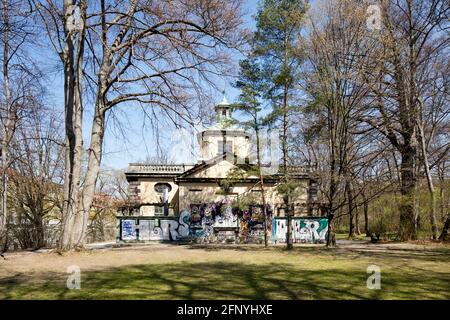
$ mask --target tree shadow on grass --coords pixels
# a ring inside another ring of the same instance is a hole
[[[81,290],[70,290],[66,288],[67,274],[50,273],[35,275],[31,278],[19,274],[7,279],[0,279],[0,299],[156,299],[359,299],[428,298],[449,299],[450,275],[413,269],[406,275],[400,270],[383,275],[382,282],[382,290],[370,290],[366,288],[367,270],[352,269],[346,270],[332,268],[320,270],[299,269],[295,266],[271,263],[265,264],[227,263],[223,262],[205,263],[187,263],[138,265],[97,271],[81,272]]]
[[[446,262],[450,263],[450,249],[446,248],[433,249],[429,248],[424,249],[414,248],[394,248],[372,247],[370,245],[365,248],[348,248],[342,249],[338,248],[335,252],[339,256],[347,258],[356,257],[354,256],[373,258],[384,259],[407,260],[417,260],[429,262]]]
[[[333,248],[328,248],[323,245],[301,246],[295,246],[291,251],[286,250],[284,246],[271,246],[267,248],[260,245],[223,245],[217,244],[207,245],[189,245],[185,247],[192,250],[218,251],[225,250],[231,250],[239,252],[260,252],[264,251],[279,252],[289,252],[300,257],[302,253],[315,254],[322,256],[327,256],[335,258],[352,259],[358,257],[362,257],[382,259],[395,259],[418,260],[432,262],[450,262],[450,248],[445,247],[439,248],[427,248],[423,249],[419,247],[415,248],[405,248],[387,247],[376,245],[368,244],[363,247],[342,247],[338,246]]]

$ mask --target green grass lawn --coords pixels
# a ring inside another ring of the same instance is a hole
[[[258,247],[220,247],[169,246],[147,252],[139,252],[141,261],[133,265],[133,258],[129,258],[129,264],[118,267],[101,265],[82,270],[80,290],[70,290],[66,288],[67,273],[52,271],[38,271],[38,263],[31,267],[29,272],[11,272],[7,275],[0,272],[0,299],[450,299],[450,248],[445,246],[429,248],[420,246],[387,250],[381,246],[369,246],[369,250],[347,248],[327,249],[323,247],[297,247],[289,253],[281,247],[266,249]],[[381,290],[371,290],[366,287],[367,267],[373,264],[381,267]],[[115,259],[127,259],[128,251],[116,251],[108,264],[114,264]],[[68,257],[49,257],[55,260],[55,265]],[[104,260],[108,253],[103,252],[98,261]],[[92,253],[87,259],[96,259],[97,253]]]
[[[354,240],[360,240],[369,241],[370,239],[370,237],[366,237],[365,233],[359,235],[355,235],[351,238]],[[349,240],[348,233],[339,233],[337,234],[336,235],[336,240]]]

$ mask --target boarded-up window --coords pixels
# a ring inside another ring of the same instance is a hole
[[[232,141],[226,141],[226,143],[223,141],[218,141],[218,155],[225,153],[225,152],[232,153]]]

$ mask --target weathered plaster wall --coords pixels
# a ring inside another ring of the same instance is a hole
[[[142,205],[140,208],[140,216],[149,217],[157,215],[157,214],[155,211],[155,205]],[[173,207],[169,207],[168,214],[169,216],[173,216],[177,215],[178,211],[177,203],[174,204],[177,206]]]
[[[179,186],[180,198],[180,202],[179,206],[180,210],[189,210],[191,204],[201,203],[216,202],[222,200],[224,196],[221,189],[218,184],[214,182],[208,183],[193,183],[195,182],[188,183],[184,182]],[[297,188],[292,198],[292,203],[296,204],[295,210],[296,214],[307,214],[306,204],[308,199],[307,189],[304,187],[308,185],[307,180],[299,182],[303,185]],[[278,193],[276,189],[276,185],[270,184],[265,185],[266,199],[267,203],[271,205],[274,209],[275,214],[277,214],[278,210],[283,204],[283,198]],[[231,188],[227,197],[234,198],[245,193],[249,194],[249,192],[254,185],[254,184],[249,183],[247,184],[239,184]],[[254,197],[253,192],[250,191]]]
[[[292,238],[294,243],[323,243],[326,241],[326,237],[328,230],[328,219],[325,217],[293,217],[291,221],[292,229]],[[274,218],[272,224],[272,238],[275,243],[282,243],[286,242],[287,226],[287,219],[283,218]]]
[[[230,200],[226,199],[216,203],[199,204],[191,206],[191,211],[182,211],[179,218],[169,217],[137,217],[119,218],[119,231],[117,241],[150,241],[154,240],[163,241],[170,241],[193,240],[204,242],[226,242],[230,241],[252,243],[262,243],[264,240],[264,218],[261,206],[253,206],[244,211],[234,210],[230,205]],[[271,214],[271,210],[268,205],[267,212],[270,221]],[[272,225],[269,223],[269,232]]]
[[[294,211],[296,215],[304,215],[308,214],[307,206],[308,198],[308,186],[309,182],[306,178],[298,181],[299,186],[292,193],[290,202],[294,205]],[[284,211],[281,209],[279,213],[277,209],[283,207],[284,202],[283,200],[283,196],[276,191],[276,185],[268,188],[267,187],[268,201],[273,204],[276,209],[274,214],[277,215],[284,216]]]
[[[139,195],[142,203],[157,203],[161,201],[160,194],[156,192],[154,188],[157,183],[166,183],[171,186],[171,190],[168,196],[169,203],[173,201],[178,189],[178,185],[174,184],[173,179],[164,178],[166,179],[161,179],[150,181],[152,180],[140,180],[140,191]]]
[[[139,180],[130,182],[130,193],[135,200],[142,204],[140,211],[140,215],[145,216],[155,216],[154,205],[161,203],[161,194],[155,191],[155,185],[158,183],[166,183],[170,184],[171,188],[169,195],[169,215],[177,215],[183,210],[189,210],[191,204],[217,202],[224,199],[223,191],[220,187],[217,182],[207,182],[203,181],[195,182],[196,179],[226,179],[231,169],[236,168],[233,164],[224,160],[190,176],[194,181],[188,182],[180,182],[178,186],[172,178],[138,178]],[[308,197],[309,179],[298,180],[299,185],[291,197],[291,203],[295,205],[295,215],[307,215],[308,211],[307,207]],[[284,216],[284,210],[279,210],[283,205],[283,197],[278,193],[274,184],[265,182],[266,199],[268,204],[272,205],[275,215]],[[255,182],[238,184],[232,187],[227,196],[232,199],[238,196],[245,194],[254,197],[258,197],[257,192],[251,191]],[[256,177],[247,177],[250,178],[258,178]]]
[[[223,242],[229,240],[240,242],[262,242],[264,238],[264,223],[259,210],[248,210],[238,217],[235,213],[229,212],[225,209],[219,214],[212,215],[211,211],[206,210],[205,213],[201,213],[200,218],[194,217],[200,214],[195,207],[193,212],[183,211],[179,218],[146,218],[132,217],[119,219],[117,242],[154,241],[171,241],[198,240],[202,242]],[[292,235],[294,243],[325,243],[328,230],[328,220],[324,217],[293,217],[292,222]],[[273,218],[269,229],[271,237],[270,241],[274,243],[284,243],[286,239],[286,218]]]
[[[224,139],[222,135],[206,135],[201,138],[200,146],[201,148],[200,154],[202,160],[208,160],[213,158],[218,155],[218,147],[219,141],[223,141]],[[227,141],[231,141],[233,145],[232,148],[232,152],[240,158],[244,159],[249,156],[250,147],[250,143],[245,136],[241,135],[227,135],[226,138]]]
[[[217,202],[223,200],[225,197],[221,189],[218,184],[214,182],[208,183],[196,183],[182,183],[179,188],[180,192],[180,210],[189,210],[191,205],[191,204],[206,203]],[[231,191],[234,194],[228,194],[227,196],[232,199],[248,190],[248,186],[240,186],[238,187],[233,187]]]
[[[196,178],[227,178],[227,175],[231,169],[236,168],[233,164],[228,161],[224,160],[206,169],[199,172],[193,174],[189,177]]]
[[[178,207],[178,185],[174,183],[173,178],[166,178],[163,177],[159,178],[142,178],[136,181],[130,182],[129,188],[131,199],[136,201],[142,204],[140,208],[140,216],[154,216],[155,214],[154,205],[161,203],[161,194],[155,191],[155,185],[158,183],[166,183],[171,186],[171,190],[168,195],[169,211],[169,215],[178,215],[179,210]]]

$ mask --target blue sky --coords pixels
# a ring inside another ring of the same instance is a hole
[[[126,168],[129,163],[142,161],[148,157],[152,157],[156,156],[156,151],[157,143],[152,129],[147,121],[147,127],[142,129],[143,123],[142,114],[134,108],[126,105],[121,105],[115,111],[120,113],[119,117],[122,121],[122,127],[125,132],[118,132],[110,121],[105,139],[103,165],[104,168],[119,169]],[[252,17],[256,12],[258,0],[247,0],[244,9],[246,13],[246,27],[254,29],[255,23]],[[165,125],[161,122],[160,135],[160,145],[169,147],[171,139],[174,130],[168,129],[164,129]],[[234,101],[237,97],[239,92],[228,84],[226,79],[218,79],[218,85],[223,84],[227,97],[230,102]],[[187,163],[192,162],[192,158],[180,157],[172,160],[178,163]],[[216,94],[216,102],[222,101],[222,94],[219,90]],[[85,132],[89,131],[90,122],[87,122]],[[203,107],[213,109],[213,105]],[[88,143],[88,137],[85,137],[85,143]],[[236,61],[240,58],[237,54]]]
[[[144,124],[142,113],[134,106],[124,104],[117,107],[114,112],[115,120],[110,116],[106,123],[108,127],[105,135],[104,150],[102,165],[105,169],[125,169],[129,163],[141,161],[149,157],[156,157],[156,152],[157,142],[151,126],[148,120]],[[61,64],[52,47],[47,48],[39,45],[38,50],[33,54],[36,58],[38,64],[45,73],[47,80],[47,92],[50,104],[54,106],[59,113],[62,120],[64,115],[63,102],[63,82]],[[245,19],[245,25],[247,28],[254,29],[255,23],[252,17],[257,11],[258,0],[248,0],[244,3]],[[92,108],[89,108],[89,102],[86,101],[86,110],[83,123],[84,131],[84,144],[86,148],[89,144],[89,136],[92,122]],[[160,134],[160,145],[165,146],[167,150],[174,131],[170,128],[167,128],[161,121],[159,130]],[[239,92],[230,86],[229,79],[217,79],[218,86],[223,86],[226,91],[227,98],[231,102],[237,98]],[[192,159],[186,159],[186,157],[179,157],[176,159],[171,159],[179,163],[183,163],[192,162]],[[217,90],[215,100],[218,104],[222,99],[222,93]],[[201,106],[213,110],[213,105]],[[236,54],[236,63],[242,57]],[[121,126],[113,125],[117,120],[120,122]]]

